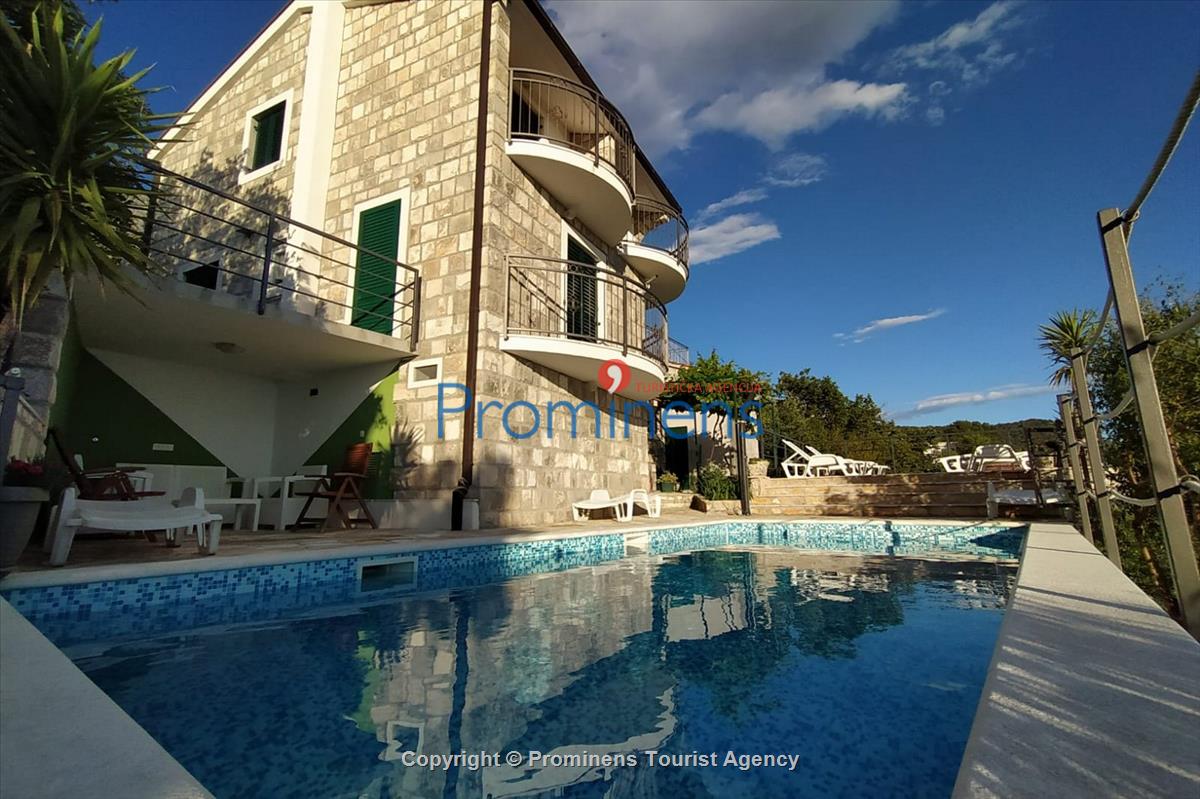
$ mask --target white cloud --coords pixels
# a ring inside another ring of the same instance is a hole
[[[946,77],[958,80],[968,87],[986,83],[994,73],[1014,63],[1018,53],[1008,50],[1001,37],[1025,22],[1017,12],[1021,3],[1017,0],[999,0],[981,11],[974,19],[957,23],[930,40],[897,48],[890,53],[885,62],[885,72],[899,75],[911,70],[929,70],[945,73]],[[944,81],[938,81],[930,86],[931,94],[938,83],[947,88]]]
[[[935,413],[951,408],[1053,393],[1059,389],[1051,385],[1012,384],[979,391],[968,391],[932,396],[918,401],[910,408],[889,414],[890,418],[897,420]]]
[[[688,145],[694,134],[711,129],[743,132],[779,148],[791,133],[822,128],[844,117],[858,115],[889,118],[897,114],[907,89],[903,83],[879,83],[829,79],[829,68],[840,63],[875,30],[893,20],[900,5],[894,0],[849,3],[703,2],[569,2],[553,0],[547,4],[562,31],[603,89],[630,119],[639,143],[653,154]]]
[[[834,338],[851,340],[855,343],[860,343],[873,334],[894,328],[921,322],[939,317],[945,313],[945,309],[936,309],[927,313],[882,318],[874,320],[863,326],[849,333],[834,333]]]
[[[765,182],[772,185],[788,187],[795,187],[808,185],[821,181],[828,174],[828,163],[823,156],[804,153],[793,153],[777,160],[764,178]]]
[[[845,115],[854,114],[870,117],[878,115],[886,119],[894,119],[902,113],[907,100],[905,83],[865,84],[850,80],[827,81],[823,76],[804,83],[786,85],[758,92],[736,91],[723,95],[699,112],[695,119],[708,129],[742,132],[759,139],[775,150],[782,147],[791,135],[798,132],[820,130]]]
[[[946,115],[944,108],[936,105],[931,105],[926,109],[925,114],[926,118],[931,125],[938,126],[944,123]]]
[[[752,188],[739,191],[730,196],[705,206],[697,215],[698,219],[703,220],[709,218],[727,209],[757,202],[764,200],[768,195],[766,189],[760,188]]]
[[[705,225],[691,231],[689,242],[690,263],[694,265],[715,260],[749,249],[762,243],[781,238],[780,232],[774,223],[755,214],[732,214],[709,225]]]

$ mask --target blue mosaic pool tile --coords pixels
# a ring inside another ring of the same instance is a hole
[[[393,561],[399,556],[417,557],[417,583],[409,592],[430,592],[484,585],[535,573],[560,571],[624,558],[626,540],[622,532],[537,541],[453,547],[415,551],[402,549],[382,554],[56,586],[11,589],[0,593],[57,645],[105,638],[110,639],[210,625],[266,621],[315,607],[363,601],[358,574],[363,565]],[[972,556],[1012,559],[1018,556],[1026,529],[993,525],[897,524],[886,522],[749,522],[741,520],[652,530],[648,536],[648,554],[659,555],[729,546],[784,546],[802,549],[908,555],[950,552]]]

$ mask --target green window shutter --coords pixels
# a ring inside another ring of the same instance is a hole
[[[254,144],[252,156],[251,169],[257,169],[279,160],[281,154],[285,103],[281,103],[255,116],[254,121]]]
[[[595,266],[597,261],[590,251],[572,237],[568,237],[567,258],[571,263],[568,267],[566,307],[567,318],[566,322],[568,337],[595,341],[598,331],[598,284]]]
[[[396,290],[396,260],[398,252],[400,214],[400,201],[394,201],[362,212],[359,219],[358,245],[360,249],[356,263],[355,286],[351,324],[364,329],[391,335],[393,330],[394,294]],[[392,260],[368,254],[366,249]]]

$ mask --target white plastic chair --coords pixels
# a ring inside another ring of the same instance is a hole
[[[628,499],[627,518],[631,518],[634,514],[635,504],[640,504],[646,509],[648,517],[657,518],[661,517],[662,498],[660,493],[651,493],[643,489],[635,489],[628,494]]]
[[[797,478],[806,476],[807,465],[811,456],[790,440],[782,439],[783,444],[793,452],[779,463],[786,478]]]
[[[140,532],[151,530],[165,530],[168,546],[176,546],[178,531],[196,534],[198,551],[207,555],[215,554],[218,550],[222,516],[205,511],[202,488],[188,488],[183,491],[178,508],[165,501],[118,502],[79,499],[76,487],[69,487],[63,491],[62,499],[52,515],[47,535],[46,548],[50,554],[50,566],[61,566],[65,564],[76,535],[96,531]]]

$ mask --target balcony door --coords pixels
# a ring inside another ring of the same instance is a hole
[[[351,324],[360,328],[389,335],[393,334],[396,284],[396,264],[399,242],[401,200],[393,200],[361,211],[358,219],[357,256]]]
[[[598,298],[597,259],[590,251],[573,237],[568,237],[567,258],[570,262],[566,278],[566,332],[570,338],[594,341],[598,338],[599,304]]]

